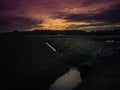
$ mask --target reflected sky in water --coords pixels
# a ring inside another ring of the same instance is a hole
[[[80,72],[75,69],[76,68],[71,68],[69,71],[62,76],[57,79],[51,86],[49,90],[71,90],[77,86],[80,82],[82,82],[81,78],[80,77]]]

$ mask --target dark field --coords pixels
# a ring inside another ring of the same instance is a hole
[[[19,89],[24,90],[48,90],[50,86],[58,77],[62,75],[69,70],[69,67],[73,66],[78,68],[80,70],[83,81],[75,90],[112,90],[116,88],[119,88],[120,74],[120,37],[118,36],[66,36],[0,36],[0,69],[1,73],[0,82],[0,88],[1,90],[5,89],[10,90],[15,90]],[[45,43],[46,41],[50,43],[57,51],[58,52],[55,52],[48,47]]]
[[[57,58],[59,58],[59,56],[54,52],[45,44],[45,39],[43,38],[29,37],[25,37],[19,36],[21,37],[16,36],[12,37],[11,36],[9,37],[0,37],[0,43],[1,41],[0,48],[0,69],[1,73],[0,82],[0,88],[3,89],[19,89],[19,88],[23,90],[24,89],[33,89],[33,90],[37,89],[42,90],[46,90],[48,89],[50,84],[52,84],[55,79],[59,76],[65,73],[68,69],[68,67],[57,62]]]

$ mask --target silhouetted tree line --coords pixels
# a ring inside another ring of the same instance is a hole
[[[9,32],[1,33],[1,35],[60,35],[58,36],[63,35],[120,35],[120,29],[115,29],[113,30],[105,30],[93,31],[89,32],[78,30],[61,30],[63,31],[57,30],[41,30],[27,31],[17,31]]]

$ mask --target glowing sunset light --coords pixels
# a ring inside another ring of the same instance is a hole
[[[5,31],[9,31],[20,30],[18,31],[41,29],[60,30],[64,30],[68,29],[73,30],[73,29],[82,30],[90,30],[90,28],[93,29],[93,26],[95,30],[99,29],[103,29],[105,28],[107,29],[116,28],[120,28],[120,6],[120,0],[76,0],[5,0],[0,0],[0,28],[1,32]]]

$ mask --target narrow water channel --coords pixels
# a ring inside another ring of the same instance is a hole
[[[51,86],[49,90],[71,90],[76,87],[77,87],[78,84],[82,82],[81,78],[80,77],[80,72],[75,68],[70,68],[70,70],[62,76],[59,77]]]

